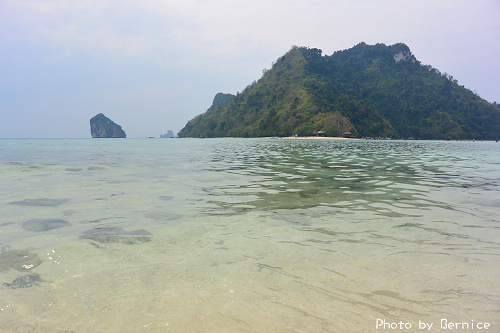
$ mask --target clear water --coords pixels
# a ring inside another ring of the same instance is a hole
[[[0,140],[0,332],[360,332],[395,331],[376,327],[377,321],[410,323],[413,329],[397,331],[417,331],[419,321],[433,324],[431,332],[451,331],[440,327],[442,318],[451,322],[490,323],[490,331],[500,331],[500,142],[445,142],[228,139],[58,140]]]

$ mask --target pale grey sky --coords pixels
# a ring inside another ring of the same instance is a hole
[[[347,49],[361,42],[393,44],[399,42],[407,44],[418,60],[451,75],[467,88],[474,90],[485,100],[500,102],[500,0],[421,0],[415,1],[393,0],[258,0],[140,0],[0,0],[0,138],[90,138],[89,118],[101,112],[123,127],[129,137],[158,136],[171,128],[176,133],[195,115],[205,112],[217,92],[236,93],[261,77],[263,68],[267,68],[294,45],[320,48],[327,56],[338,50]]]

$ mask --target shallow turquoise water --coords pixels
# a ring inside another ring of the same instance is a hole
[[[490,322],[493,331],[500,330],[500,143],[490,142],[221,139],[0,140],[0,331],[14,332],[252,332],[376,332],[377,319],[389,322],[409,322],[414,330],[421,321],[434,324],[431,332],[450,331],[440,328],[441,318],[456,322]]]

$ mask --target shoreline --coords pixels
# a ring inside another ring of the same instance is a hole
[[[361,140],[368,141],[431,141],[454,142],[494,142],[494,141],[498,142],[499,141],[494,139],[486,140],[464,139],[457,140],[433,139],[383,139],[361,138],[356,138],[334,137],[326,137],[310,136],[302,137],[288,136],[286,137],[250,137],[246,138],[242,137],[227,137],[205,138],[208,139],[256,139],[287,140],[352,140],[357,141]]]
[[[330,137],[310,136],[302,137],[296,136],[290,136],[286,137],[276,137],[276,139],[298,140],[360,140],[362,139],[355,138],[335,137]],[[272,137],[268,138],[270,139],[274,138]]]
[[[289,136],[285,137],[250,137],[246,138],[242,137],[224,137],[212,138],[215,139],[260,139],[285,140],[362,140],[364,139],[355,138],[333,137],[326,137],[310,136],[302,137]],[[209,139],[211,138],[206,138]]]

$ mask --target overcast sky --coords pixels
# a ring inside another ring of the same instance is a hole
[[[287,52],[293,45],[320,48],[325,55],[354,46],[360,42],[392,44],[402,42],[408,45],[417,59],[453,76],[462,85],[476,92],[485,100],[500,102],[500,0],[205,0],[0,0],[0,138],[90,138],[89,119],[100,112],[122,126],[129,138],[157,137],[171,129],[176,133],[193,117],[206,111],[217,92],[234,94],[261,77],[263,68],[270,68],[273,61]]]

